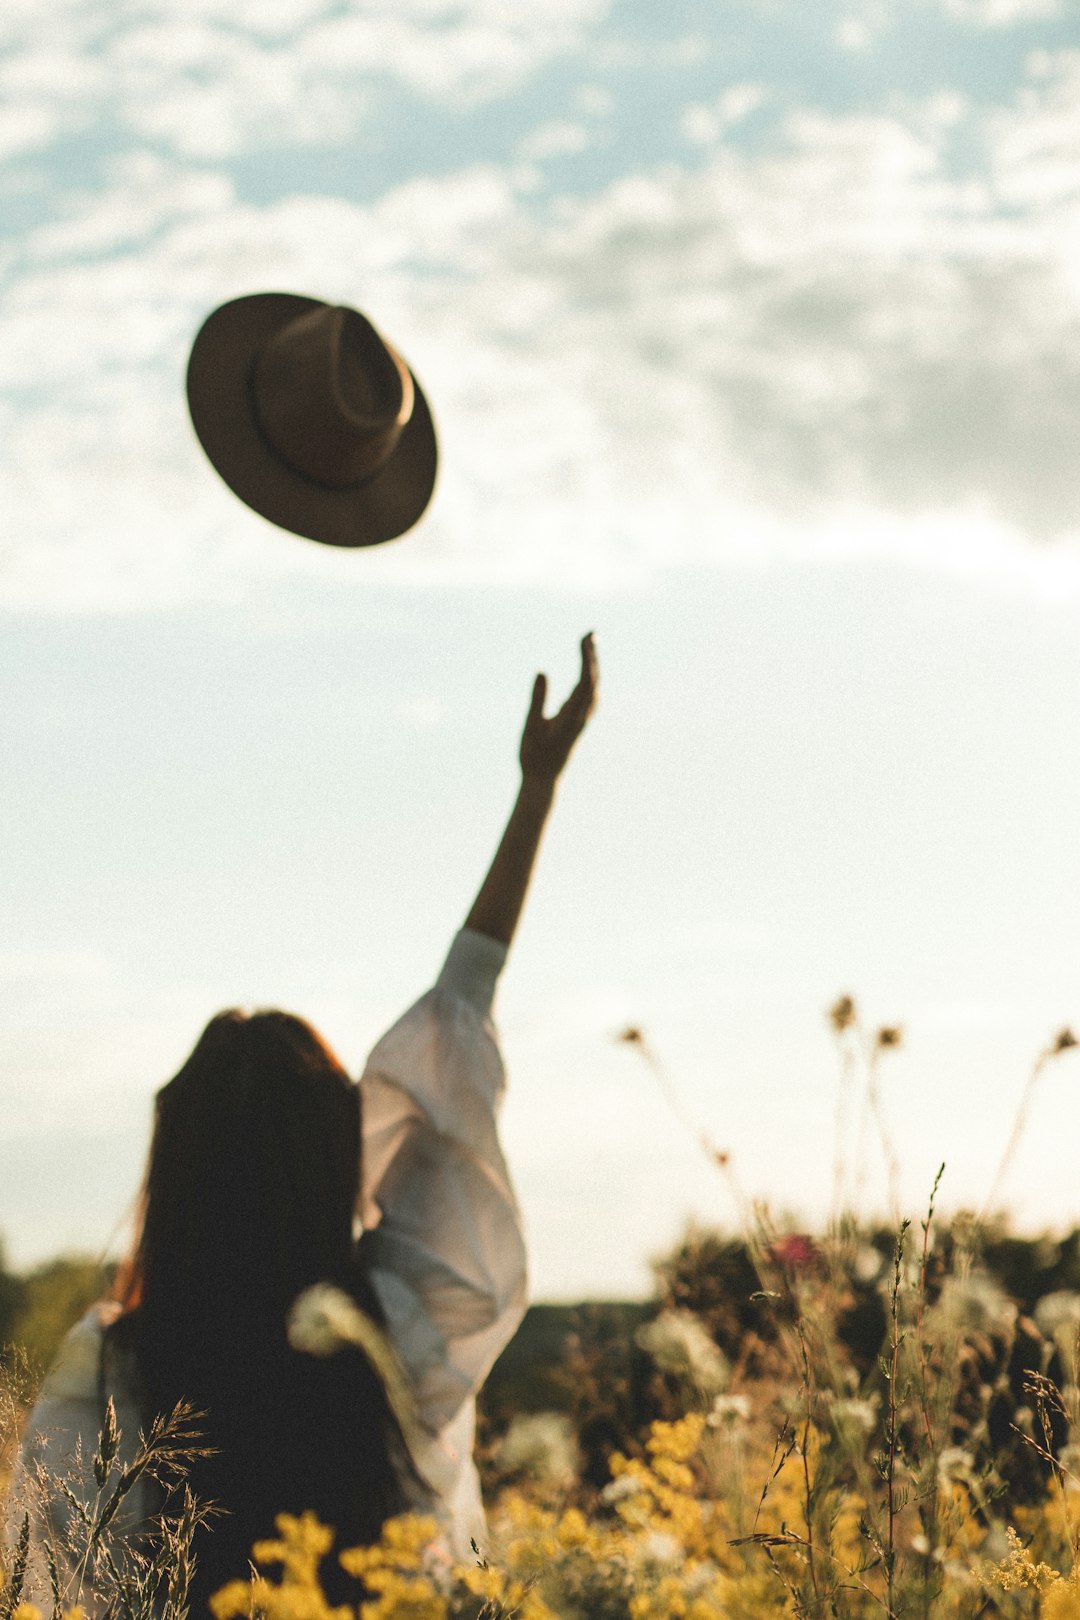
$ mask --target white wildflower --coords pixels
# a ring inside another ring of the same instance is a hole
[[[953,1275],[946,1278],[933,1312],[948,1332],[1007,1332],[1015,1321],[1016,1307],[996,1280],[986,1271],[974,1269],[965,1276]]]
[[[832,1401],[831,1410],[834,1422],[838,1430],[854,1431],[866,1435],[872,1433],[878,1421],[878,1403],[876,1395],[866,1398],[837,1398]]]
[[[873,1283],[881,1275],[885,1262],[881,1253],[871,1245],[864,1245],[859,1248],[855,1258],[853,1269],[856,1280],[864,1284]]]
[[[1062,1447],[1058,1458],[1064,1471],[1075,1479],[1080,1479],[1080,1444],[1070,1443]]]
[[[687,1310],[668,1310],[638,1329],[635,1335],[635,1342],[650,1355],[660,1369],[691,1381],[701,1393],[708,1395],[720,1393],[725,1389],[729,1378],[729,1368],[725,1358],[698,1317]]]
[[[1060,1329],[1067,1328],[1074,1336],[1080,1326],[1080,1294],[1070,1290],[1058,1290],[1041,1296],[1035,1307],[1034,1319],[1041,1333],[1048,1339],[1055,1339]]]
[[[362,1314],[355,1302],[342,1290],[325,1282],[309,1287],[292,1304],[286,1323],[289,1344],[297,1351],[321,1357],[332,1355],[346,1345],[355,1343],[362,1330]]]
[[[546,1411],[532,1414],[520,1414],[514,1417],[499,1448],[498,1461],[502,1468],[515,1473],[525,1473],[535,1480],[562,1486],[572,1483],[578,1476],[580,1459],[577,1442],[573,1427],[568,1418],[560,1413]]]
[[[751,1413],[751,1402],[745,1394],[720,1394],[714,1398],[711,1409],[706,1420],[709,1427],[727,1429],[734,1428],[749,1421]]]
[[[962,1483],[973,1481],[975,1468],[974,1459],[968,1451],[958,1446],[943,1448],[938,1458],[938,1477],[939,1487],[946,1488],[954,1482]]]
[[[601,1490],[601,1499],[605,1504],[612,1505],[637,1495],[641,1493],[642,1487],[639,1481],[627,1472],[613,1479]]]
[[[709,1559],[693,1565],[682,1577],[682,1594],[690,1599],[702,1595],[712,1584],[720,1574],[718,1567]]]
[[[641,1562],[652,1565],[666,1566],[681,1562],[685,1556],[683,1547],[674,1535],[662,1530],[651,1530],[642,1535],[637,1544],[637,1550]]]
[[[1034,1314],[1036,1324],[1042,1334],[1053,1342],[1063,1361],[1067,1377],[1070,1382],[1076,1382],[1078,1369],[1078,1341],[1080,1337],[1080,1295],[1067,1289],[1045,1294],[1037,1303]]]

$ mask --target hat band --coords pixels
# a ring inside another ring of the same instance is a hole
[[[347,373],[342,375],[340,340],[344,310],[326,309],[299,318],[255,355],[249,379],[254,415],[263,438],[275,455],[293,470],[329,489],[342,490],[357,486],[372,477],[388,461],[414,408],[414,385],[408,368],[388,343],[378,341],[380,369],[396,397],[379,419],[364,421],[346,402]]]

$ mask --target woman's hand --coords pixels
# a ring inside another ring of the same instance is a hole
[[[535,680],[529,709],[521,741],[519,755],[523,777],[554,783],[566,765],[570,753],[595,707],[598,678],[598,667],[593,633],[589,632],[581,641],[581,672],[579,680],[567,700],[555,715],[546,719],[543,710],[547,692],[547,680],[545,674],[538,674]]]
[[[546,676],[537,675],[519,751],[522,779],[517,799],[493,860],[464,926],[508,945],[515,934],[542,835],[554,799],[556,782],[596,703],[597,659],[591,632],[581,642],[581,677],[563,707],[549,719],[542,714],[547,687]]]

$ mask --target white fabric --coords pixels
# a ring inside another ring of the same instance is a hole
[[[411,1382],[426,1435],[412,1462],[434,1489],[437,1512],[455,1556],[468,1557],[470,1538],[485,1533],[478,1480],[472,1457],[476,1394],[493,1362],[518,1326],[526,1304],[526,1259],[521,1219],[497,1135],[497,1117],[506,1079],[490,1010],[506,947],[466,929],[456,936],[435,985],[375,1045],[361,1079],[363,1128],[361,1209],[373,1285],[385,1315],[386,1332]],[[117,1308],[98,1304],[68,1334],[30,1415],[10,1494],[9,1542],[16,1536],[29,1481],[39,1461],[61,1477],[82,1478],[87,1495],[93,1491],[90,1467],[103,1417],[99,1380],[102,1335]],[[119,1372],[111,1388],[128,1456],[140,1424],[137,1399]],[[405,1467],[402,1482],[425,1511],[432,1507]],[[137,1520],[141,1506],[132,1500],[127,1518]]]
[[[497,1135],[497,1117],[505,1087],[505,1073],[489,1010],[507,948],[467,929],[456,937],[435,986],[375,1045],[363,1073],[363,1180],[360,1210],[368,1252],[368,1274],[385,1316],[386,1329],[409,1378],[431,1443],[413,1460],[441,1497],[443,1521],[456,1555],[468,1557],[470,1537],[484,1537],[478,1480],[472,1460],[476,1392],[521,1319],[526,1305],[526,1255],[520,1214]]]

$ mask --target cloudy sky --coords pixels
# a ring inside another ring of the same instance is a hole
[[[832,1200],[840,1064],[823,1012],[842,991],[905,1036],[880,1073],[905,1210],[917,1211],[943,1158],[945,1203],[982,1203],[1034,1057],[1060,1027],[1080,1020],[1080,770],[1080,4],[1066,0],[546,0],[55,0],[7,0],[0,18],[0,796],[0,1230],[15,1261],[108,1243],[137,1183],[151,1096],[218,1005],[281,1002],[313,1017],[351,1065],[431,978],[477,884],[513,794],[515,737],[535,669],[569,683],[579,634],[595,627],[604,668],[603,706],[568,778],[499,1008],[514,1087],[504,1118],[543,1295],[635,1291],[687,1217],[732,1224],[732,1191],[694,1143],[697,1131],[728,1152],[741,1189],[802,1220],[820,1219]],[[340,553],[291,538],[244,510],[203,461],[185,417],[182,381],[190,339],[208,311],[232,295],[270,289],[302,292],[364,308],[408,357],[434,406],[443,453],[435,502],[414,533],[374,552]],[[1044,1071],[1003,1194],[1026,1226],[1079,1220],[1080,1068],[1067,1054]],[[887,1203],[885,1156],[868,1130],[859,1191],[869,1209]],[[659,1053],[678,1114],[639,1053],[612,1036],[632,1022]]]

